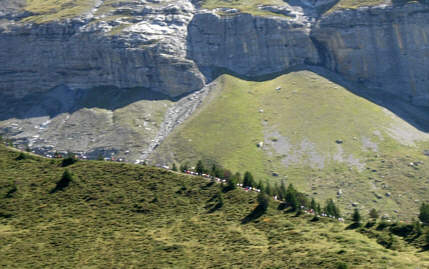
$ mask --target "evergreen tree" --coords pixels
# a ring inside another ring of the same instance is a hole
[[[319,203],[317,203],[316,209],[316,213],[320,215],[322,212],[322,211],[321,207]]]
[[[252,175],[250,172],[246,171],[244,175],[243,183],[243,187],[254,187],[252,186],[256,185]]]
[[[267,195],[272,196],[273,194],[273,190],[270,183],[267,181],[266,184],[266,186],[264,191]]]
[[[355,207],[354,212],[352,216],[352,221],[357,224],[360,224],[361,218],[361,216],[358,209],[356,208]]]
[[[420,212],[419,216],[418,216],[421,221],[425,224],[429,224],[429,204],[427,204],[423,203],[420,208]]]
[[[235,177],[237,181],[237,183],[241,183],[242,181],[241,174],[238,172],[236,172],[235,175]]]
[[[306,194],[296,191],[296,196],[298,203],[300,206],[309,207],[310,203],[306,195]]]
[[[181,172],[186,172],[189,168],[187,163],[183,164],[181,164],[180,169]]]
[[[236,177],[234,176],[232,176],[228,178],[227,181],[228,182],[227,189],[230,190],[236,189],[237,185],[237,181],[238,182]]]
[[[267,209],[269,205],[269,200],[268,196],[264,193],[260,192],[257,197],[258,204],[258,208],[259,206],[264,213]]]
[[[279,196],[281,200],[285,200],[286,198],[286,194],[287,190],[286,187],[285,182],[286,181],[282,180],[280,186],[279,192]]]
[[[277,182],[274,184],[274,186],[272,190],[272,194],[273,196],[277,196],[279,199],[280,195],[280,188]]]
[[[263,183],[261,182],[263,181],[259,181],[258,185],[257,183],[257,187],[261,192],[265,192],[265,187]]]
[[[225,175],[224,174],[223,168],[218,166],[216,169],[215,173],[215,177],[221,178]]]
[[[369,217],[374,220],[376,220],[379,216],[379,214],[376,209],[372,208],[374,209],[371,209],[369,213]]]
[[[338,218],[341,216],[339,210],[332,199],[328,199],[326,203],[325,209],[325,213],[331,216]]]
[[[294,212],[299,206],[298,204],[297,195],[296,197],[297,192],[293,186],[294,185],[290,184],[287,189],[286,194],[285,200],[286,200],[287,205],[291,207]]]
[[[203,163],[200,159],[197,163],[195,170],[196,171],[198,175],[202,175],[204,172],[205,171]]]
[[[315,211],[316,211],[317,207],[316,203],[314,199],[314,198],[311,199],[310,208],[313,209]]]
[[[216,177],[216,174],[217,168],[216,164],[213,164],[211,169],[210,174],[211,176]]]
[[[177,171],[178,170],[175,162],[174,164],[173,162],[172,167],[172,171]]]

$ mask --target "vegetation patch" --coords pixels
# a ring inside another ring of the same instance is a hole
[[[265,207],[265,197],[258,198],[255,193],[235,189],[219,195],[220,186],[200,177],[183,175],[151,167],[100,161],[80,161],[68,167],[78,181],[53,194],[48,193],[65,172],[60,166],[61,161],[38,158],[16,161],[19,153],[0,146],[0,193],[6,193],[15,182],[18,191],[11,197],[0,195],[0,267],[26,268],[58,267],[73,268],[106,267],[183,268],[235,267],[261,268],[336,268],[340,262],[354,268],[396,268],[425,267],[429,265],[429,258],[426,252],[419,252],[421,247],[408,244],[402,237],[393,236],[400,247],[396,250],[386,248],[377,242],[377,238],[369,238],[365,233],[354,230],[345,230],[345,224],[325,218],[312,222],[312,217],[305,214],[295,218],[295,214],[277,210],[277,203],[269,198],[269,205]],[[257,207],[264,209],[263,216],[242,224],[242,220]],[[213,212],[207,212],[209,203],[218,203],[222,200],[223,205]],[[389,228],[383,232],[389,241]]]
[[[33,13],[34,15],[26,18],[22,21],[26,22],[47,23],[45,22],[60,20],[77,17],[84,14],[85,12],[89,12],[94,6],[96,0],[27,0],[27,4],[24,9],[29,12]]]

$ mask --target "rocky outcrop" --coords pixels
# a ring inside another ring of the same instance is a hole
[[[192,19],[193,6],[185,1],[178,1],[176,5],[142,10],[140,16],[136,16],[133,24],[119,25],[123,28],[119,35],[111,34],[112,30],[119,22],[108,22],[95,19],[90,21],[79,19],[41,24],[7,24],[0,29],[0,92],[17,96],[22,96],[28,93],[49,90],[60,85],[75,89],[85,89],[103,86],[114,86],[120,88],[141,87],[164,93],[173,97],[201,89],[204,85],[204,79],[193,62],[185,58],[186,27],[188,22]]]
[[[429,106],[429,93],[428,89],[429,81],[429,35],[429,7],[419,4],[410,4],[405,6],[395,7],[388,7],[366,8],[336,12],[320,19],[313,29],[311,35],[318,47],[324,66],[338,73],[348,80],[361,82],[368,87],[391,93],[411,101],[417,105]]]
[[[310,30],[308,22],[304,20],[267,17],[259,17],[246,14],[240,14],[235,16],[221,17],[211,13],[205,13],[196,15],[189,26],[188,41],[188,57],[194,60],[205,75],[211,79],[220,73],[226,72],[249,77],[257,77],[282,72],[292,67],[307,64],[319,64],[319,58],[318,53],[309,36]]]

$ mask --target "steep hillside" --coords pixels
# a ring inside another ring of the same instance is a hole
[[[343,87],[316,74],[308,71],[290,73],[264,82],[255,82],[238,79],[228,75],[221,76],[217,81],[218,87],[211,92],[205,104],[188,120],[174,131],[157,150],[152,157],[156,163],[187,162],[195,163],[199,159],[216,162],[235,171],[251,170],[259,180],[264,181],[268,178],[277,182],[281,179],[292,182],[308,193],[313,193],[322,200],[340,193],[337,200],[347,209],[351,209],[353,202],[368,210],[375,206],[385,213],[401,219],[415,215],[419,201],[427,199],[428,192],[426,176],[429,168],[423,150],[428,146],[429,136],[388,110],[352,93]]]
[[[7,268],[33,268],[37,267],[88,268],[167,268],[208,268],[231,267],[266,268],[280,267],[285,268],[336,268],[342,262],[353,268],[404,268],[429,266],[429,257],[393,234],[390,240],[395,244],[388,249],[365,235],[354,230],[346,230],[346,225],[328,219],[312,222],[310,216],[296,217],[292,214],[277,210],[277,205],[274,201],[265,216],[243,225],[242,221],[256,206],[255,194],[237,190],[224,193],[224,206],[216,210],[211,210],[216,203],[219,187],[203,178],[187,176],[149,167],[107,162],[80,161],[66,168],[73,173],[73,180],[61,190],[55,187],[65,169],[60,166],[60,160],[49,160],[36,157],[18,158],[19,153],[0,147],[0,266]]]

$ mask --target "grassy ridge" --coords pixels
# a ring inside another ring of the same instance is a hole
[[[212,93],[208,102],[164,141],[153,158],[157,161],[161,160],[196,163],[197,159],[213,160],[234,171],[244,171],[249,170],[260,180],[270,179],[276,181],[283,178],[295,184],[308,193],[313,193],[322,200],[335,196],[339,188],[345,193],[337,200],[346,209],[351,209],[351,203],[356,202],[365,206],[365,210],[375,207],[390,215],[397,215],[394,210],[401,211],[398,217],[402,219],[414,216],[419,203],[414,200],[423,200],[429,194],[426,185],[425,175],[429,172],[429,167],[422,152],[427,144],[427,136],[381,107],[349,92],[342,87],[320,76],[308,71],[289,73],[269,81],[261,82],[244,81],[227,75],[220,77],[218,81],[219,87]],[[257,143],[264,141],[263,149],[257,147]],[[416,166],[408,165],[419,161],[424,162]],[[276,172],[280,177],[272,176],[272,172]],[[399,129],[404,132],[395,133]],[[336,140],[343,141],[339,145]],[[387,192],[392,196],[386,197]]]
[[[91,10],[95,4],[95,0],[27,0],[27,4],[24,9],[35,14],[32,16],[28,17],[23,20],[25,22],[31,22],[42,23],[56,20],[60,20],[77,17]]]
[[[425,252],[421,253],[398,238],[398,250],[387,249],[365,236],[352,230],[345,230],[343,224],[326,219],[319,222],[311,222],[309,217],[295,217],[277,210],[275,203],[262,218],[244,225],[240,222],[256,205],[255,194],[235,190],[224,194],[225,205],[213,213],[209,213],[214,204],[218,186],[198,177],[190,177],[152,168],[125,164],[92,161],[75,163],[67,168],[75,175],[73,180],[65,190],[50,193],[64,170],[58,161],[34,157],[22,160],[16,160],[18,153],[0,146],[0,253],[0,265],[7,268],[63,267],[68,268],[196,268],[242,267],[261,268],[287,267],[292,268],[335,268],[340,261],[354,268],[405,268],[428,265],[429,259]],[[17,189],[11,193],[14,183]]]
[[[283,6],[285,2],[276,0],[253,0],[249,1],[245,0],[236,0],[232,1],[222,0],[203,0],[201,4],[202,8],[211,9],[219,8],[223,7],[228,8],[234,8],[239,10],[244,13],[247,13],[260,16],[269,15],[279,16],[279,14],[269,12],[260,10],[257,6],[264,5],[272,5]],[[327,11],[325,12],[327,13],[343,9],[355,9],[360,7],[369,6],[373,6],[383,4],[387,2],[384,0],[339,0],[336,4]]]

